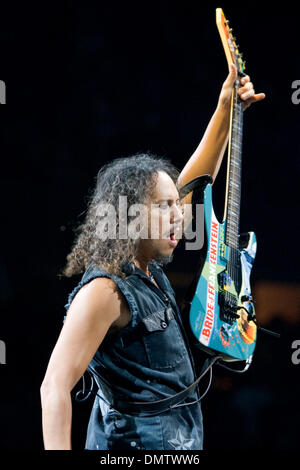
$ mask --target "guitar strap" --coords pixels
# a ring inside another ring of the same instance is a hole
[[[208,183],[212,183],[213,182],[212,177],[208,174],[204,174],[206,175],[199,176],[187,183],[179,189],[179,193],[180,199],[184,198],[185,196],[196,189],[199,190],[203,189]]]

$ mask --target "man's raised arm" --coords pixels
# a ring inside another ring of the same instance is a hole
[[[179,188],[193,179],[203,174],[210,174],[214,181],[218,173],[224,155],[228,140],[230,120],[231,97],[234,84],[237,77],[237,70],[235,65],[231,65],[231,70],[223,84],[219,97],[217,107],[198,146],[184,167],[180,174],[178,181]],[[244,102],[244,109],[250,106],[251,103],[260,101],[266,97],[264,93],[256,94],[249,76],[246,76],[241,79],[241,86],[238,91],[241,98]],[[185,203],[190,203],[189,199],[192,195],[188,195],[185,200]]]

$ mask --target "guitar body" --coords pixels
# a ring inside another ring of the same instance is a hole
[[[257,327],[253,321],[248,321],[248,310],[253,317],[255,313],[251,295],[250,276],[256,252],[256,236],[252,231],[240,237],[240,246],[237,250],[225,244],[226,220],[220,224],[215,215],[212,202],[212,184],[207,184],[204,190],[203,200],[204,206],[205,232],[207,243],[206,254],[190,307],[190,313],[189,317],[191,330],[199,342],[199,347],[212,354],[216,352],[221,355],[225,361],[245,360],[252,356],[255,348]],[[234,276],[232,276],[232,271],[227,268],[235,259]]]

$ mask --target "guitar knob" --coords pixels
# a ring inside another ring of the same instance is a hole
[[[252,302],[252,296],[247,295],[243,295],[241,298],[242,303],[243,302],[248,302],[246,301],[251,302]]]

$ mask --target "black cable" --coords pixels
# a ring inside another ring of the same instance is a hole
[[[217,365],[225,369],[235,373],[241,374],[246,372],[249,368],[252,362],[252,356],[251,356],[247,359],[246,360],[246,364],[244,368],[245,369],[240,370],[228,367],[221,363],[217,363]]]
[[[256,319],[253,314],[251,314],[247,308],[243,306],[238,306],[237,310],[244,309],[247,313],[248,316],[247,319],[248,322],[251,321],[256,325],[259,330],[265,333],[278,338],[280,337],[280,334],[264,328],[259,325],[256,320]]]
[[[198,379],[199,381],[205,376],[208,371],[210,371],[210,376],[209,383],[205,391],[201,396],[201,397],[196,400],[192,402],[184,403],[178,403],[174,405],[170,405],[165,409],[159,412],[157,411],[152,412],[150,411],[140,413],[147,413],[147,416],[157,415],[162,413],[170,409],[176,408],[182,406],[186,406],[194,404],[198,402],[203,399],[203,398],[207,393],[211,385],[212,381],[212,366],[217,363],[221,356],[216,356],[209,365],[202,373]],[[111,408],[111,403],[107,402],[103,397],[96,392],[93,391],[94,379],[92,374],[87,368],[87,372],[90,374],[91,382],[91,386],[87,393],[86,397],[78,398],[81,393],[83,396],[86,391],[85,386],[84,374],[82,377],[83,385],[82,390],[78,391],[75,396],[75,400],[80,403],[86,401],[90,396],[92,394],[99,397],[101,399]]]
[[[203,399],[206,394],[207,394],[212,382],[212,364],[211,367],[205,372],[209,371],[210,372],[210,376],[209,383],[205,391],[201,396],[200,398],[192,402],[185,403],[181,404],[179,404],[172,406],[171,404],[170,408],[175,408],[183,406],[191,405],[196,403]]]

